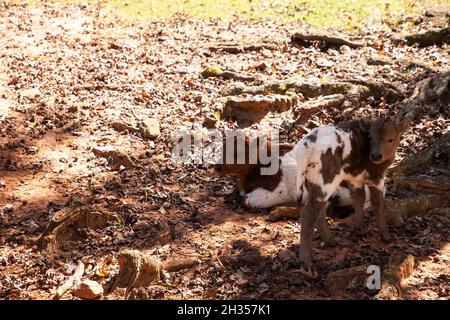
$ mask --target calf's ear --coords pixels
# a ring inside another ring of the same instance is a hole
[[[408,118],[404,118],[404,119],[399,121],[396,123],[396,127],[397,131],[401,134],[407,131],[410,127],[410,120]]]
[[[372,122],[369,120],[365,119],[361,119],[359,122],[359,127],[362,132],[369,132]]]

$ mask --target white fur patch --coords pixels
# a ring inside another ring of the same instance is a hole
[[[316,184],[322,187],[324,194],[322,201],[327,201],[333,194],[337,193],[340,199],[340,205],[351,205],[351,198],[349,190],[340,186],[341,182],[345,180],[355,187],[363,187],[367,178],[367,172],[364,171],[357,176],[353,176],[345,172],[343,167],[337,176],[336,175],[331,183],[324,184],[322,173],[322,168],[321,157],[329,148],[334,153],[339,146],[343,148],[342,154],[343,160],[351,154],[351,133],[346,132],[334,126],[324,126],[316,129],[302,139],[292,150],[281,157],[281,162],[282,178],[278,186],[272,192],[263,188],[258,188],[244,195],[244,202],[247,206],[257,208],[266,208],[289,202],[296,202],[301,196],[304,202],[308,197],[308,191],[304,186],[306,177],[312,183]],[[365,208],[369,203],[369,192],[366,185],[366,201]],[[317,139],[314,143],[310,138],[306,138],[312,134],[316,134]],[[377,187],[383,188],[383,181]]]

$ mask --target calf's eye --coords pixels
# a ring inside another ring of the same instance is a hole
[[[390,139],[388,142],[388,143],[392,143],[393,141],[393,139]]]

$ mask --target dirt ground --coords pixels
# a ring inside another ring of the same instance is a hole
[[[256,84],[295,77],[325,81],[359,77],[392,84],[400,88],[407,100],[418,81],[436,73],[447,71],[450,59],[448,46],[416,47],[395,41],[395,28],[374,34],[363,30],[353,37],[367,41],[371,45],[358,48],[290,45],[290,36],[301,29],[299,25],[262,22],[217,23],[209,21],[190,21],[180,17],[166,22],[138,23],[126,26],[97,8],[85,6],[12,5],[1,2],[0,10],[0,299],[51,299],[58,288],[73,271],[79,259],[87,266],[84,277],[106,285],[117,272],[116,256],[121,249],[132,248],[162,260],[184,257],[197,257],[201,263],[196,266],[165,274],[163,279],[133,293],[136,299],[369,299],[374,295],[364,287],[352,287],[338,293],[328,291],[323,281],[329,272],[366,263],[383,265],[399,254],[410,253],[416,260],[414,272],[403,284],[406,299],[450,299],[450,208],[433,208],[423,216],[406,217],[401,224],[389,226],[395,240],[388,244],[381,242],[369,210],[365,217],[370,230],[364,238],[353,235],[349,227],[337,222],[331,226],[339,244],[336,248],[322,248],[317,235],[314,241],[314,254],[321,276],[315,280],[304,279],[296,269],[294,256],[298,251],[300,226],[298,221],[267,222],[265,211],[252,212],[240,206],[235,178],[218,179],[206,165],[177,165],[171,160],[172,134],[178,126],[198,131],[206,117],[214,117],[224,104],[223,90],[238,81],[216,77],[203,78],[200,73],[207,65],[257,75]],[[75,195],[85,197],[98,211],[116,214],[121,222],[99,229],[81,228],[54,251],[38,249],[38,240],[54,214],[67,207]],[[378,99],[369,99],[365,107],[322,111],[300,127],[291,127],[294,112],[270,113],[253,128],[280,128],[282,141],[295,143],[311,128],[363,116],[394,114],[404,105],[404,99],[391,103]],[[414,124],[401,143],[398,160],[431,144],[450,127],[448,113],[427,114]],[[130,157],[136,166],[117,170],[92,151],[102,146],[114,147]],[[158,119],[162,133],[154,140],[143,138],[139,131],[114,129],[113,122],[135,125],[151,117]],[[221,43],[259,43],[276,43],[277,48],[235,53],[209,50],[209,46]],[[395,200],[411,193],[394,187],[388,178],[387,198]],[[439,21],[420,19],[414,22],[414,30],[438,26]],[[103,299],[123,299],[124,290],[119,288]],[[154,238],[162,224],[168,224],[169,236]],[[391,59],[392,63],[381,65],[367,64],[373,58]],[[219,120],[217,128],[232,127],[233,121]],[[450,171],[448,166],[435,172],[449,179]],[[71,289],[61,299],[73,299]]]

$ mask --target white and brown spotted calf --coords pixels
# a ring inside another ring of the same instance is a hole
[[[383,192],[386,169],[393,163],[400,140],[401,134],[409,128],[409,124],[407,120],[398,123],[385,119],[376,120],[356,120],[333,126],[327,126],[314,129],[297,144],[293,151],[297,161],[296,183],[298,207],[301,212],[301,233],[299,257],[302,269],[306,275],[313,277],[317,276],[312,260],[312,242],[313,230],[317,224],[323,241],[333,245],[335,241],[324,219],[326,204],[330,197],[343,185],[347,186],[350,190],[351,198],[355,213],[355,228],[359,231],[363,231],[363,207],[365,200],[365,185],[369,187],[370,199],[376,215],[377,226],[383,240],[390,241],[390,235],[386,223],[384,213],[384,196]]]
[[[215,171],[219,176],[234,175],[238,176],[239,189],[241,194],[244,206],[248,208],[274,208],[268,216],[268,220],[277,220],[283,218],[296,218],[300,217],[300,213],[297,207],[296,201],[298,197],[296,185],[297,177],[297,160],[293,145],[285,144],[274,145],[279,149],[278,154],[279,168],[274,175],[261,175],[261,169],[263,166],[259,160],[253,164],[249,163],[249,138],[245,138],[245,161],[241,164],[237,163],[237,151],[236,140],[233,148],[234,160],[232,163],[226,163],[225,156],[220,163],[215,165]],[[348,188],[344,187],[340,187],[328,203],[327,209],[329,216],[336,216],[348,213],[351,202],[350,194]],[[273,146],[270,141],[264,141],[267,145],[269,155]],[[222,146],[224,156],[226,153],[226,143],[225,140]]]

